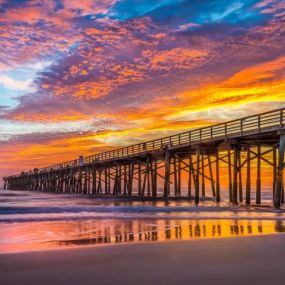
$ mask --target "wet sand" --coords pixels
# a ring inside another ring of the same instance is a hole
[[[285,235],[281,234],[253,237],[243,237],[219,239],[186,241],[152,242],[140,244],[128,244],[109,246],[54,250],[9,254],[0,254],[0,285],[51,284],[85,285],[94,284],[204,284],[283,284],[285,279]]]

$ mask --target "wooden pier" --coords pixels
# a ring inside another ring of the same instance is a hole
[[[110,196],[165,197],[186,197],[194,200],[197,205],[205,196],[206,183],[210,188],[212,197],[218,204],[221,200],[221,163],[227,165],[228,196],[229,202],[235,205],[240,203],[261,205],[262,201],[262,163],[272,168],[272,201],[275,208],[280,208],[284,200],[283,176],[285,143],[285,108],[268,112],[185,132],[175,135],[154,140],[77,159],[7,177],[4,177],[4,189],[83,194],[99,196]],[[255,201],[252,201],[252,176],[257,180],[253,182],[255,186]],[[256,166],[256,171],[253,176],[252,166],[254,162]],[[182,179],[185,185],[185,176],[188,184],[182,187]]]

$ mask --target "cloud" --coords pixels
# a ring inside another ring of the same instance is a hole
[[[31,79],[25,80],[17,80],[4,74],[0,74],[0,85],[8,89],[15,90],[27,91],[27,92],[32,90],[31,84],[32,86],[32,81]]]
[[[177,69],[187,69],[192,68],[194,64],[201,63],[201,60],[208,55],[208,52],[206,51],[191,49],[176,48],[172,49],[155,53],[151,59],[151,65],[152,69]]]

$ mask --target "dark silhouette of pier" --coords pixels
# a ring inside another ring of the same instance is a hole
[[[220,188],[220,162],[227,165],[228,192],[229,202],[235,205],[242,203],[248,205],[252,203],[252,161],[256,162],[255,201],[256,206],[261,204],[262,181],[261,168],[262,163],[272,167],[272,194],[274,207],[279,209],[284,201],[283,177],[285,142],[285,108],[272,111],[193,130],[186,132],[109,151],[69,161],[4,178],[4,189],[83,194],[99,196],[162,197],[186,197],[194,200],[197,205],[201,198],[205,198],[205,189],[206,181],[210,186],[213,199],[219,203],[221,199]],[[187,188],[186,195],[181,189],[182,176],[187,175]],[[242,171],[245,172],[245,184],[243,180]]]

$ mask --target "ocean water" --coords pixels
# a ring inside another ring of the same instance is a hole
[[[268,206],[260,207],[233,207],[224,202],[219,205],[212,201],[202,201],[199,206],[195,206],[192,201],[183,200],[177,201],[137,201],[126,199],[104,199],[77,195],[57,194],[17,191],[0,191],[0,253],[84,246],[109,246],[122,243],[147,242],[174,240],[189,240],[211,238],[225,238],[241,236],[272,234],[285,232],[285,210],[277,211]]]

